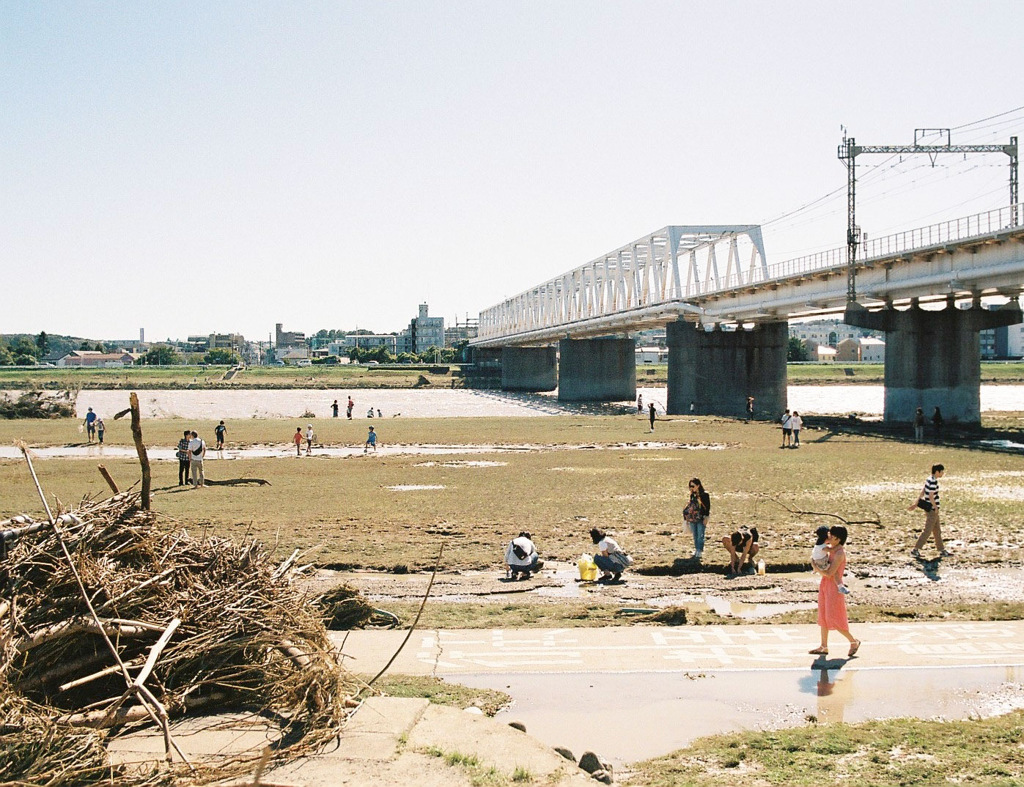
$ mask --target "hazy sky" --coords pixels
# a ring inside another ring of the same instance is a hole
[[[918,127],[952,127],[954,143],[1002,143],[1024,131],[1019,2],[646,2],[473,0],[468,2],[54,2],[3,0],[0,9],[0,252],[5,293],[0,333],[45,331],[99,338],[134,338],[143,327],[149,340],[222,331],[265,339],[277,322],[309,334],[321,328],[402,329],[424,301],[447,322],[470,315],[668,224],[763,223],[769,263],[845,243],[846,171],[835,155],[844,125],[860,144],[910,144]],[[1002,206],[1008,202],[1008,159],[994,155],[968,158],[858,158],[860,224],[871,237]]]

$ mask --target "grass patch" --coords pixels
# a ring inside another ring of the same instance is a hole
[[[1024,728],[1024,712],[1017,711],[994,718],[947,722],[900,719],[853,724],[813,725],[780,731],[736,733],[699,739],[690,748],[634,765],[630,783],[639,787],[718,786],[724,783],[741,787],[768,785],[841,785],[855,787],[871,785],[966,784],[1002,785],[1019,784],[1024,777],[1024,748],[1020,743]]]
[[[178,487],[176,461],[153,462],[154,511],[190,529],[227,537],[254,535],[285,557],[294,549],[313,549],[306,562],[388,570],[400,564],[415,572],[432,568],[441,540],[446,542],[443,570],[501,567],[502,545],[519,530],[530,530],[544,557],[572,562],[593,547],[586,533],[595,525],[611,531],[636,560],[636,570],[673,565],[690,551],[692,542],[682,516],[688,477],[700,476],[713,499],[708,548],[741,523],[758,525],[769,567],[806,564],[814,527],[829,518],[794,515],[770,499],[780,495],[793,510],[836,512],[850,519],[880,518],[880,524],[850,526],[850,564],[886,564],[906,554],[921,525],[921,517],[906,510],[933,462],[943,461],[943,535],[954,544],[958,562],[1012,567],[1022,559],[1019,514],[1024,467],[1020,457],[963,447],[934,447],[881,438],[808,429],[800,451],[778,451],[778,428],[711,417],[660,421],[657,437],[666,447],[641,449],[636,442],[649,439],[634,416],[577,416],[542,418],[396,419],[380,425],[383,444],[534,445],[545,449],[485,454],[495,465],[471,466],[481,455],[318,458],[207,459],[206,475],[214,479],[257,477],[271,481],[271,486],[210,487],[190,492]],[[49,498],[70,501],[109,493],[92,460],[48,459],[35,464]],[[22,461],[0,461],[0,518],[22,512],[39,517],[41,506]],[[76,420],[0,421],[0,444],[24,437],[32,446],[81,442]],[[228,446],[274,442],[284,448],[294,429],[293,421],[246,420],[228,423]],[[173,418],[143,421],[146,444],[174,447],[184,425],[195,426],[210,439],[213,426]],[[358,445],[365,439],[365,424],[323,418],[316,428],[324,443]],[[102,461],[123,489],[139,479],[136,459]],[[128,419],[108,420],[107,441],[112,445],[132,445]],[[397,491],[403,486],[438,487],[429,490]]]
[[[486,689],[476,689],[456,683],[451,683],[439,678],[424,676],[394,675],[386,672],[373,686],[391,697],[426,699],[433,704],[459,708],[478,707],[488,716],[493,716],[511,701],[511,697],[503,692]],[[361,676],[364,681],[372,676]]]
[[[594,627],[625,624],[628,619],[619,614],[620,606],[582,601],[541,603],[503,604],[476,602],[449,604],[432,603],[428,602],[418,625],[418,629],[452,629],[523,628]],[[419,602],[392,602],[385,605],[387,610],[397,615],[406,626],[414,618]]]

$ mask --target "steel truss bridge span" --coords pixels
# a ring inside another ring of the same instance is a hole
[[[847,305],[847,247],[769,265],[766,261],[760,227],[756,225],[668,226],[480,313],[478,337],[470,343],[477,347],[544,345],[566,338],[584,338],[628,333],[683,319],[705,324],[775,321],[840,311]],[[1024,288],[1024,228],[1018,224],[1018,205],[1007,207],[862,242],[855,263],[860,301],[869,306],[913,297],[924,301],[958,295],[973,297],[998,294],[1015,298]]]

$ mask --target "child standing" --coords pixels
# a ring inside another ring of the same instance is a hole
[[[376,450],[376,442],[377,436],[374,430],[374,426],[369,426],[367,438],[364,447],[364,455],[367,451],[371,446],[375,452]]]
[[[296,432],[293,436],[293,441],[295,445],[297,454],[296,452],[297,457],[301,457],[301,447],[303,440],[302,428],[298,426]]]
[[[814,570],[822,573],[828,569],[830,560],[830,547],[826,543],[830,530],[828,526],[821,525],[816,531],[816,542],[811,553],[811,563]],[[835,578],[838,592],[844,595],[849,594],[849,589],[837,578]]]
[[[104,441],[105,425],[101,417],[96,419],[95,425],[99,443],[103,445]]]

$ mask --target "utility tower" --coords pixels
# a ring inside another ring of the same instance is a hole
[[[1010,205],[1012,209],[1012,224],[1017,225],[1018,183],[1018,145],[1016,136],[1011,137],[1008,145],[951,145],[950,129],[915,129],[914,145],[857,146],[853,137],[847,138],[844,131],[843,141],[838,148],[838,157],[848,169],[848,184],[847,188],[848,206],[847,246],[848,252],[847,303],[856,302],[855,265],[861,234],[856,222],[856,156],[867,153],[902,154],[926,153],[930,156],[933,167],[939,153],[1004,153],[1010,158]],[[921,144],[922,139],[937,134],[940,141],[934,144]]]

